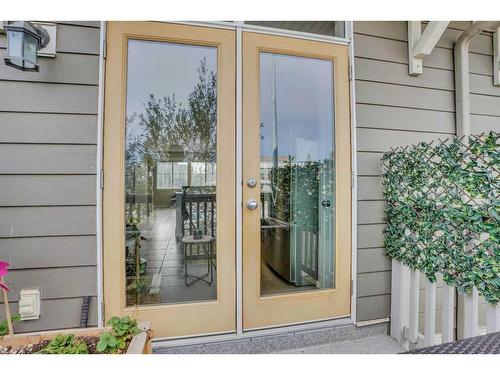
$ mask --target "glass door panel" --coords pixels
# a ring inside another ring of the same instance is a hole
[[[127,306],[217,300],[216,241],[216,180],[207,185],[204,175],[205,164],[215,167],[217,158],[217,48],[213,47],[129,39],[128,43],[125,153],[126,273]]]
[[[156,337],[173,337],[235,331],[235,226],[234,146],[235,128],[235,31],[155,22],[109,22],[107,44],[104,143],[104,176],[105,184],[103,197],[105,318],[115,315],[132,315],[141,320],[151,320]]]
[[[261,295],[296,292],[334,287],[333,269],[334,247],[333,225],[335,212],[334,135],[333,61],[271,53],[260,52],[260,163],[261,191]]]
[[[348,53],[347,46],[248,32],[243,32],[243,178],[243,199],[245,204],[243,212],[243,329],[255,329],[346,316],[350,313],[350,151]]]

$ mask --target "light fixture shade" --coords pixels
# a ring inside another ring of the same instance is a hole
[[[7,52],[8,56],[5,60],[5,63],[18,69],[26,71],[39,71],[38,60],[38,50],[39,50],[42,38],[37,31],[37,29],[31,23],[22,21],[24,22],[16,22],[5,26],[5,30],[7,35]]]

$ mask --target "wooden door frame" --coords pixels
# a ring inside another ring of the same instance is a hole
[[[335,252],[335,288],[307,292],[264,296],[260,296],[260,235],[259,210],[250,211],[243,207],[243,271],[243,329],[250,330],[351,316],[351,227],[352,223],[351,200],[351,138],[349,64],[349,46],[248,32],[243,32],[242,42],[243,80],[243,163],[243,181],[259,176],[259,158],[249,156],[251,151],[259,150],[259,127],[254,125],[259,123],[259,52],[268,52],[331,60],[334,64],[334,95],[336,179]],[[251,198],[260,201],[260,186],[250,189],[243,184],[242,198],[244,203]]]
[[[215,333],[234,332],[236,328],[235,279],[235,153],[235,31],[204,27],[152,22],[107,22],[107,55],[106,59],[103,152],[104,187],[102,204],[103,228],[103,290],[105,305],[105,319],[115,315],[121,316],[126,315],[135,316],[139,319],[153,321],[156,337],[180,337]],[[125,124],[127,44],[128,39],[135,39],[217,47],[218,85],[217,118],[217,197],[221,197],[217,203],[217,301],[125,307],[125,238],[124,234],[125,212],[124,160],[125,148]]]

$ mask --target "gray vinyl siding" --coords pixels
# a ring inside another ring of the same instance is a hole
[[[40,73],[22,72],[0,63],[0,164],[0,258],[12,263],[8,279],[12,289],[9,295],[13,312],[17,312],[20,289],[26,288],[41,288],[42,314],[39,320],[16,323],[16,332],[79,327],[82,296],[91,296],[89,325],[97,325],[96,208],[96,174],[99,54],[99,22],[84,21],[58,22],[56,51],[56,58],[40,58]],[[0,34],[0,62],[6,55],[6,34]]]
[[[407,27],[406,22],[354,22],[354,33],[357,142],[358,223],[357,320],[364,321],[390,317],[390,262],[384,254],[383,245],[384,211],[381,156],[392,147],[453,136],[455,132],[453,49],[454,41],[470,22],[452,22],[430,56],[423,59],[423,74],[419,76],[408,76]],[[477,134],[494,129],[500,132],[500,88],[493,86],[492,49],[492,38],[490,33],[482,33],[473,40],[470,47],[471,128],[473,133]],[[440,313],[440,306],[437,311],[439,331]],[[437,293],[439,299],[441,295],[440,281]],[[423,312],[423,295],[419,311]]]

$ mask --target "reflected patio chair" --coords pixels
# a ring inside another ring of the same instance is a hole
[[[214,270],[216,270],[214,247],[215,239],[216,220],[215,215],[215,193],[199,191],[203,188],[195,189],[191,187],[183,187],[182,200],[182,234],[181,243],[183,248],[184,258],[184,277],[185,285],[189,286],[198,281],[203,281],[212,286],[214,278]],[[205,274],[198,276],[189,273],[189,261],[206,260],[207,270]],[[189,282],[189,278],[195,279]]]

